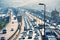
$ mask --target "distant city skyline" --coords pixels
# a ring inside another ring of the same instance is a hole
[[[51,11],[55,9],[55,8],[59,11],[60,11],[60,7],[59,3],[60,5],[60,0],[0,0],[0,7],[21,7],[34,9],[40,10],[40,5],[39,7],[38,3],[42,3],[46,4],[47,10],[47,11]]]

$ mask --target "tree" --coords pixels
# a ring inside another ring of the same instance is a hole
[[[6,23],[4,21],[0,21],[0,30],[5,27]]]

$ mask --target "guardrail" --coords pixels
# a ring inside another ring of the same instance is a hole
[[[21,28],[20,28],[20,30],[19,30],[18,34],[16,36],[13,40],[16,40],[17,38],[18,37],[21,31]],[[21,27],[21,26],[20,26]]]

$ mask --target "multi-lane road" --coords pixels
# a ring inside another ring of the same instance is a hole
[[[0,37],[5,37],[3,38],[6,40],[58,40],[57,37],[60,39],[60,30],[55,29],[55,27],[52,23],[52,26],[51,23],[45,22],[46,26],[45,24],[46,28],[45,26],[45,34],[46,32],[45,37],[43,37],[44,33],[44,28],[40,29],[38,28],[40,27],[39,24],[44,26],[44,21],[41,19],[35,16],[33,15],[35,14],[31,14],[28,12],[24,12],[26,13],[22,13],[25,15],[20,15],[18,19],[18,17],[14,15],[10,15],[10,21],[7,25],[6,27],[7,31],[7,33],[5,34],[0,34],[1,36]],[[10,30],[13,29],[13,31]],[[14,19],[14,17],[15,17],[15,18]],[[20,19],[20,17],[21,17],[21,18]],[[22,21],[21,22],[21,20],[22,20]],[[0,38],[0,39],[1,39],[2,38]]]
[[[30,16],[25,15],[27,16],[23,16],[24,22],[22,23],[24,26],[23,28],[21,25],[22,31],[18,37],[17,36],[17,40],[42,40],[42,38],[41,34],[38,29],[37,27],[39,26],[35,25],[36,26],[32,25],[36,23],[34,21],[32,24],[31,20],[32,21],[29,17]]]

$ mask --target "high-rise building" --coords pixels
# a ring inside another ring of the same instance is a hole
[[[52,11],[51,14],[52,22],[56,22],[58,17],[59,17],[59,13],[56,9]]]

